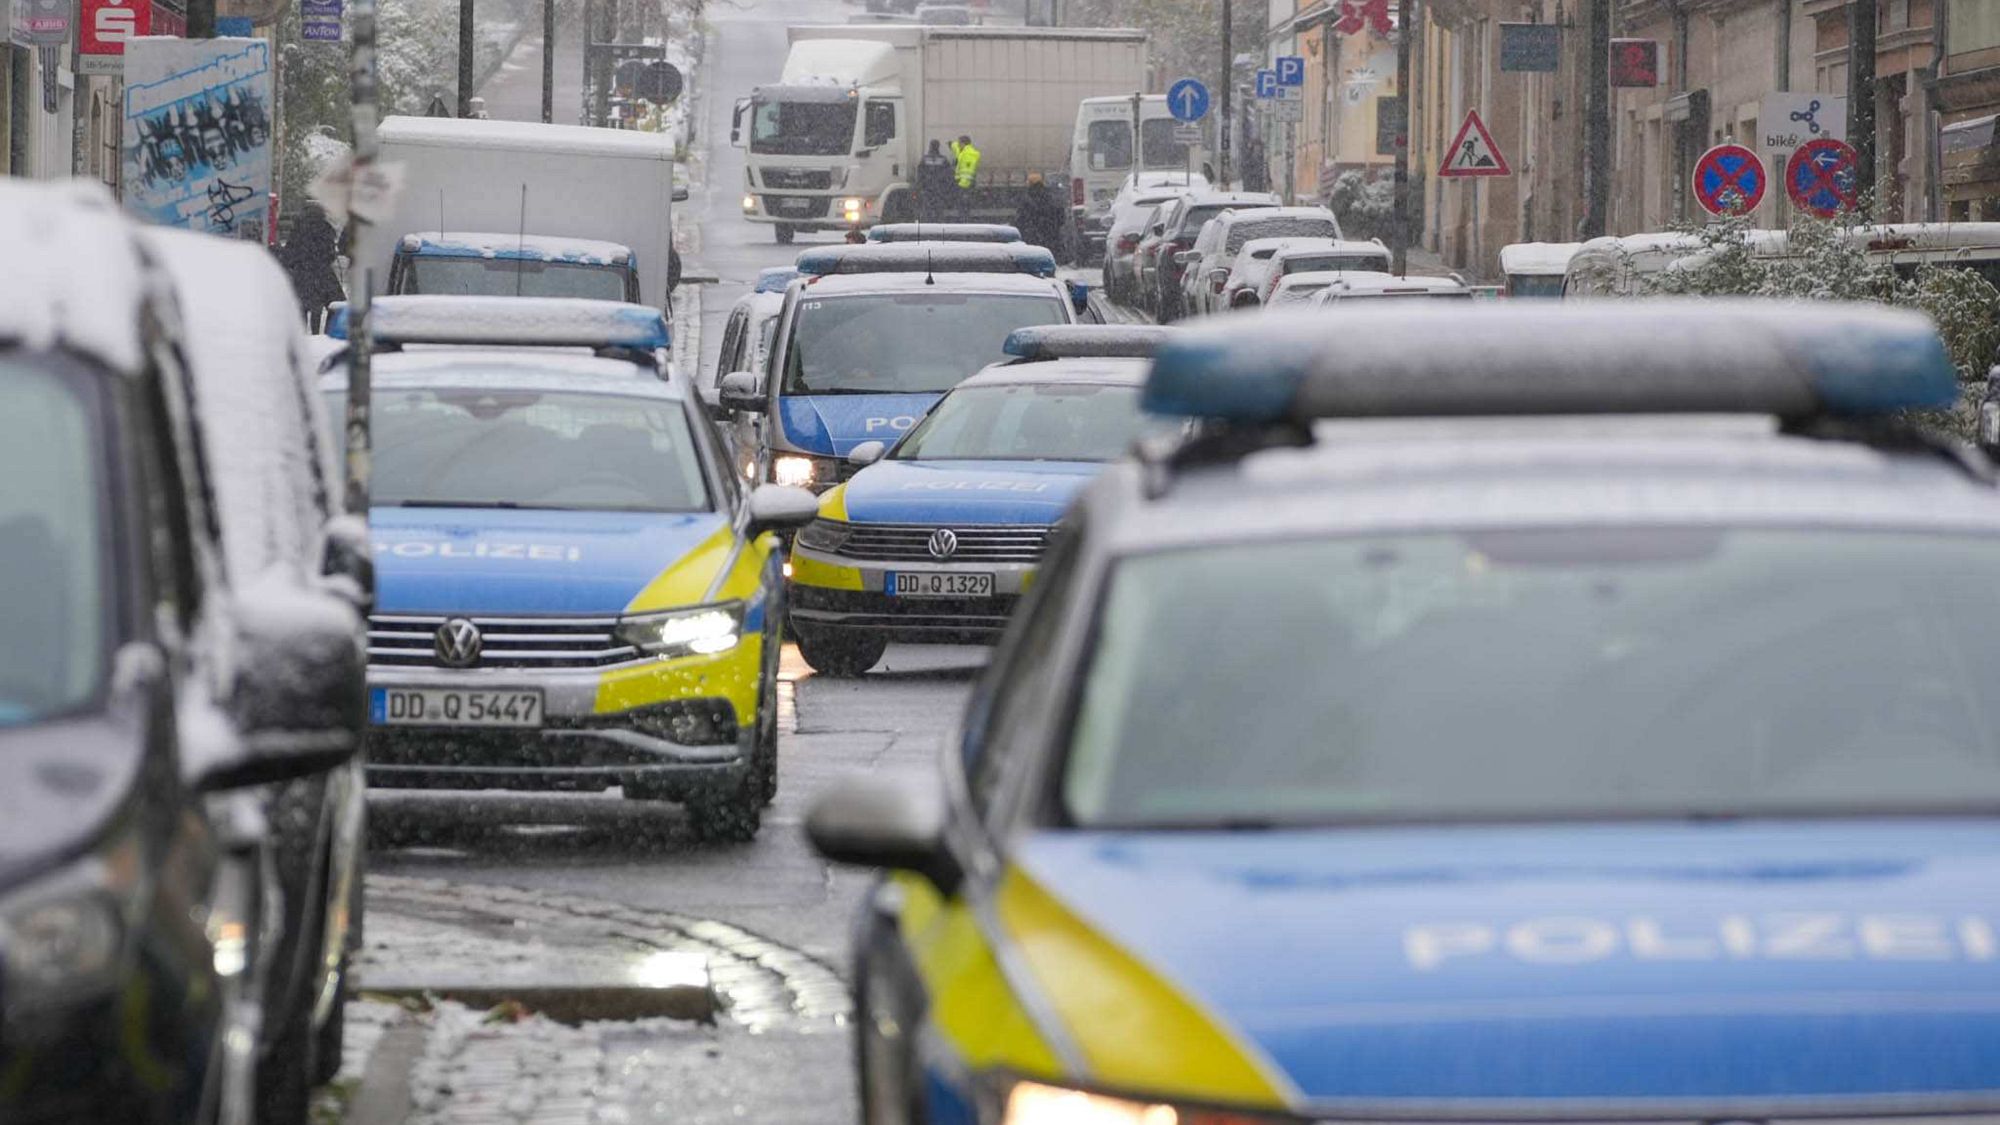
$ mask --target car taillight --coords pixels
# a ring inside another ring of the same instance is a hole
[[[1119,253],[1128,253],[1134,250],[1138,242],[1138,236],[1134,234],[1127,234],[1120,237],[1117,244]]]
[[[1225,290],[1227,280],[1227,276],[1226,275],[1212,279],[1212,292],[1216,295],[1221,295]]]
[[[1074,177],[1071,182],[1071,200],[1072,206],[1079,207],[1085,206],[1087,202],[1085,180],[1080,177]]]

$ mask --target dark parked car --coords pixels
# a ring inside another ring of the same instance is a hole
[[[312,587],[233,584],[174,305],[111,197],[100,189],[0,183],[0,254],[11,264],[0,282],[0,474],[0,616],[8,632],[0,653],[0,1119],[14,1125],[48,1122],[251,1122],[263,981],[274,937],[262,923],[271,879],[262,834],[263,787],[339,767],[356,751],[363,664],[352,603]]]

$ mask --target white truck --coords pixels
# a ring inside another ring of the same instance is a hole
[[[1132,94],[1085,98],[1077,108],[1068,167],[1068,184],[1073,225],[1082,260],[1094,263],[1102,258],[1114,199],[1127,179],[1136,172],[1204,172],[1205,151],[1197,144],[1189,145],[1176,137],[1182,124],[1172,117],[1164,94]],[[1135,120],[1141,142],[1135,169]]]
[[[1140,30],[1083,28],[863,26],[858,25],[790,27],[790,47],[779,82],[758,87],[736,106],[731,142],[748,148],[743,214],[750,221],[774,225],[780,244],[802,230],[840,230],[917,219],[914,185],[917,164],[932,139],[948,145],[961,135],[971,136],[982,157],[970,211],[973,218],[1009,221],[1030,173],[1039,171],[1054,186],[1068,169],[1078,104],[1088,97],[1136,92],[1144,87],[1148,35]]]
[[[396,260],[407,236],[418,235],[418,244],[483,245],[515,240],[531,250],[552,240],[586,240],[600,253],[608,242],[631,252],[619,263],[637,274],[638,301],[654,308],[666,309],[673,276],[671,205],[675,198],[672,141],[664,134],[513,121],[390,116],[379,125],[380,162],[401,165],[402,184],[392,215],[363,227],[356,262],[372,270],[377,293],[384,293],[392,275],[409,276],[409,263]]]

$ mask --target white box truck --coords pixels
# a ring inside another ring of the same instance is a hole
[[[392,116],[379,125],[380,161],[401,164],[403,184],[391,217],[364,227],[356,262],[372,270],[377,293],[384,293],[398,249],[406,235],[441,233],[445,242],[482,243],[476,236],[538,236],[617,244],[628,249],[637,272],[639,301],[653,308],[667,308],[672,258],[673,149],[671,139],[663,134],[527,122]]]
[[[1009,220],[1030,172],[1040,172],[1055,191],[1067,170],[1079,103],[1096,95],[1128,95],[1144,88],[1148,35],[1131,29],[837,25],[790,27],[790,47],[779,82],[758,87],[737,105],[731,141],[748,149],[743,214],[748,220],[774,225],[781,244],[801,230],[835,230],[917,218],[913,185],[917,163],[932,139],[946,146],[962,134],[970,136],[983,155],[971,208],[973,218]]]
[[[1071,210],[1080,259],[1093,263],[1102,259],[1112,203],[1125,180],[1135,172],[1134,120],[1141,140],[1136,171],[1203,172],[1206,155],[1199,143],[1191,145],[1177,139],[1182,124],[1172,117],[1164,94],[1088,97],[1077,106],[1068,171]]]

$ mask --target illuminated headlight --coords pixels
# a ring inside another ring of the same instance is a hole
[[[1021,1082],[1014,1085],[1008,1095],[1002,1125],[1177,1125],[1181,1119],[1174,1107],[1164,1104],[1136,1102],[1031,1082]]]
[[[754,213],[757,209],[757,205],[756,196],[747,193],[742,200],[742,209],[747,213]]]
[[[814,458],[793,455],[777,457],[773,462],[772,473],[774,483],[785,486],[806,487],[814,483],[817,472],[817,467]]]
[[[728,651],[739,643],[742,625],[743,605],[733,602],[670,612],[629,616],[623,619],[618,627],[619,638],[649,654],[664,657],[691,655],[710,655]]]
[[[838,552],[850,538],[853,530],[851,525],[842,521],[820,518],[814,520],[798,532],[795,542],[800,546],[829,553]]]
[[[859,198],[850,197],[842,200],[842,208],[845,215],[850,221],[859,219],[864,208],[864,201]]]

